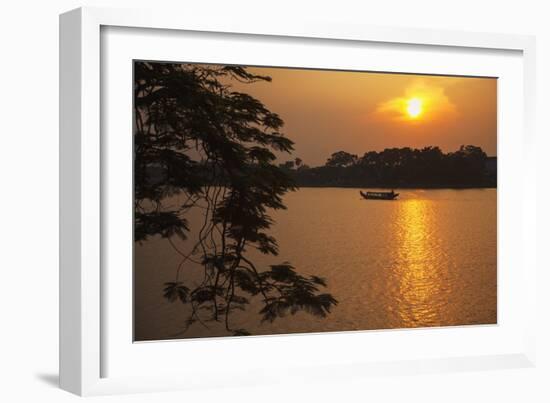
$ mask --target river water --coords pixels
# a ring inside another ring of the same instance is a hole
[[[279,242],[280,252],[278,257],[267,257],[260,254],[253,255],[257,267],[289,261],[304,275],[314,274],[326,278],[329,292],[340,302],[327,318],[316,318],[304,312],[278,319],[273,323],[261,323],[258,313],[259,302],[254,302],[245,312],[236,312],[231,319],[233,328],[244,328],[253,334],[272,334],[486,324],[496,324],[497,310],[497,189],[435,190],[397,190],[401,196],[395,201],[364,200],[359,195],[359,189],[337,188],[302,188],[285,196],[284,202],[289,209],[271,214],[276,223],[270,232]],[[163,282],[172,281],[181,258],[166,240],[156,238],[135,246],[135,340],[144,340],[220,336],[226,334],[220,326],[204,327],[198,324],[181,334],[189,308],[179,303],[171,304],[162,298]],[[176,247],[186,251],[186,242],[178,240]],[[198,212],[191,221],[200,219]]]

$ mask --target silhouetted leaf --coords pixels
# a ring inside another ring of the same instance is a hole
[[[174,302],[179,299],[182,303],[186,303],[188,298],[189,292],[189,288],[184,285],[180,282],[166,282],[163,292],[163,296],[171,302]]]

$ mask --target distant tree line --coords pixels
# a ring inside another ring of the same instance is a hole
[[[497,180],[496,163],[496,157],[490,157],[479,147],[471,145],[463,145],[457,151],[445,153],[438,147],[426,147],[421,149],[403,148],[387,148],[380,152],[372,151],[366,152],[362,157],[343,151],[335,152],[329,157],[324,166],[310,167],[304,164],[300,158],[280,164],[280,168],[289,173],[298,187],[422,187],[433,188],[496,187]]]

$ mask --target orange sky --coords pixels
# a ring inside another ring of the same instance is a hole
[[[496,155],[496,112],[497,80],[492,78],[472,78],[357,72],[347,72],[278,68],[248,68],[258,74],[272,76],[272,83],[261,82],[247,85],[234,83],[235,90],[248,93],[262,101],[271,110],[279,114],[285,123],[284,133],[296,143],[293,157],[299,157],[310,166],[323,165],[331,153],[341,150],[362,156],[366,151],[378,151],[390,147],[411,147],[438,146],[444,151],[456,150],[461,144],[470,144],[482,147],[488,155]],[[414,98],[422,105],[422,111],[415,119],[406,113],[407,103]]]

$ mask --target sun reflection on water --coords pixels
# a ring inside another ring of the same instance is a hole
[[[446,293],[448,289],[446,268],[440,263],[445,260],[436,238],[432,211],[433,205],[429,200],[417,199],[401,200],[397,213],[396,230],[397,243],[396,248],[397,258],[394,267],[393,279],[396,283],[396,290],[397,310],[402,326],[406,327],[417,326],[431,326],[440,324],[441,314],[446,305]]]

